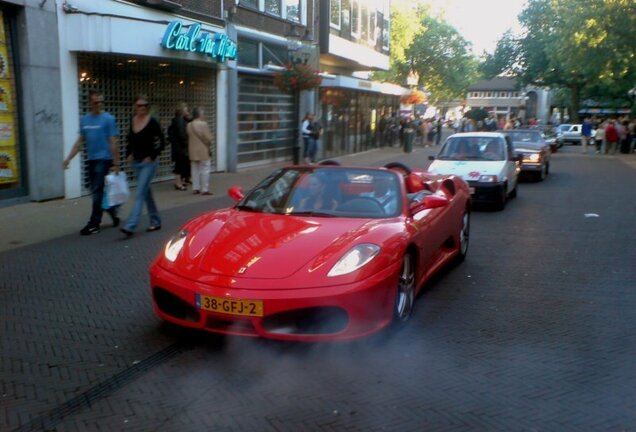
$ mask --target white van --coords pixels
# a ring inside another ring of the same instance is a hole
[[[511,140],[501,133],[493,132],[471,132],[454,134],[447,139],[436,157],[428,157],[433,161],[428,169],[429,172],[436,174],[453,174],[461,177],[469,184],[473,201],[494,203],[500,209],[504,208],[508,198],[514,198],[517,194],[518,178],[520,170],[521,156],[515,155]]]

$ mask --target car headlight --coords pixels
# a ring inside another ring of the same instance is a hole
[[[167,243],[165,247],[164,254],[165,258],[172,262],[174,262],[178,256],[184,244],[188,234],[187,230],[182,230],[177,234]]]
[[[358,245],[349,250],[332,268],[328,273],[328,277],[341,276],[357,270],[371,261],[380,251],[380,246],[373,244],[367,243]]]
[[[541,158],[541,155],[538,153],[534,153],[530,154],[525,154],[523,160],[529,162],[539,162]]]
[[[481,175],[478,180],[479,182],[494,183],[498,181],[498,177],[495,175]]]

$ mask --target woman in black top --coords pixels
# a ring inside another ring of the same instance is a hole
[[[161,220],[152,193],[150,185],[158,165],[157,159],[165,145],[165,139],[159,121],[150,116],[148,98],[144,95],[139,95],[135,100],[135,114],[132,119],[127,141],[126,152],[127,161],[132,164],[134,172],[137,178],[137,187],[135,200],[129,217],[121,230],[127,237],[132,236],[140,220],[145,201],[150,221],[147,231],[155,231],[161,229]]]

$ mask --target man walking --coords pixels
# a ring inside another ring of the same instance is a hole
[[[103,95],[95,90],[90,90],[89,97],[91,111],[80,119],[80,133],[67,157],[63,162],[63,168],[68,169],[70,162],[80,150],[82,145],[86,145],[89,168],[89,177],[92,195],[92,211],[87,225],[80,231],[80,235],[89,235],[99,233],[103,211],[102,206],[105,178],[111,169],[115,172],[119,172],[119,154],[117,146],[117,136],[119,132],[114,117],[110,114],[103,111]],[[114,226],[119,226],[119,219],[116,214],[116,207],[111,207],[108,211],[113,221]]]
[[[587,146],[589,142],[592,135],[592,124],[589,118],[585,118],[583,124],[582,123],[581,136],[582,151],[584,155],[585,154],[587,153]]]

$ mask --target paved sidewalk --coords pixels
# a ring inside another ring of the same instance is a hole
[[[32,202],[0,208],[0,252],[76,233],[85,225],[90,214],[91,198],[90,195],[74,199],[61,199],[44,202]],[[285,165],[286,163],[242,170],[236,173],[216,173],[211,175],[211,191],[213,196],[192,195],[191,191],[175,191],[171,180],[153,184],[153,191],[160,210],[163,210],[216,198],[220,196],[226,196],[228,188],[233,185],[240,185],[246,189],[250,188],[272,171],[275,167]],[[408,156],[399,148],[381,148],[362,153],[335,158],[341,162],[357,165],[373,165],[380,161],[402,158]],[[413,161],[412,165],[420,167],[427,161],[427,155],[435,153],[438,147],[426,148],[417,147],[411,155],[417,155],[417,161]],[[129,214],[132,198],[119,210],[122,220]],[[103,220],[105,227],[110,225],[110,217],[105,214]]]

